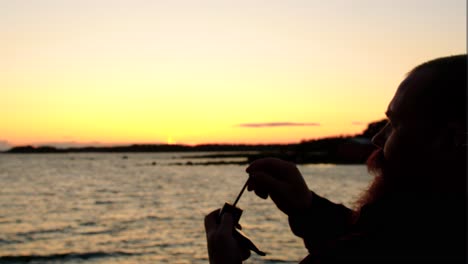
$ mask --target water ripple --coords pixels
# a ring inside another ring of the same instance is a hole
[[[0,263],[63,263],[74,264],[86,262],[103,264],[162,263],[207,263],[206,240],[203,224],[203,216],[235,198],[247,177],[242,166],[234,165],[204,166],[171,166],[167,165],[177,153],[165,153],[125,154],[129,160],[122,160],[122,154],[82,154],[65,155],[2,155],[0,165],[0,182],[4,191],[0,193]],[[290,232],[287,219],[269,200],[258,199],[253,193],[246,192],[238,205],[244,210],[241,223],[246,234],[264,250],[272,253],[263,258],[253,255],[247,263],[296,263],[307,254],[302,241]],[[353,197],[361,192],[362,188],[368,185],[365,166],[331,166],[309,165],[299,167],[307,183],[316,192],[334,201],[350,205]],[[157,166],[139,166],[153,163],[157,162]]]
[[[42,261],[40,262],[49,261],[59,261],[63,262],[67,261],[84,260],[88,260],[96,258],[116,257],[123,256],[129,256],[142,255],[140,254],[132,253],[120,251],[112,252],[101,252],[97,252],[71,253],[54,254],[48,255],[22,255],[14,256],[16,255],[6,256],[0,256],[0,263],[26,263],[35,262]]]

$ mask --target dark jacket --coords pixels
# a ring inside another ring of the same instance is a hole
[[[342,205],[333,203],[324,198],[314,194],[311,208],[307,211],[289,217],[290,227],[294,234],[304,239],[309,255],[300,263],[447,263],[466,263],[466,204],[465,197],[455,196],[433,197],[421,194],[403,194],[393,197],[388,197],[373,204],[363,206],[358,216],[350,209]]]

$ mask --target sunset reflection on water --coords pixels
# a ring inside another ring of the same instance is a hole
[[[124,154],[114,154],[2,155],[0,165],[0,181],[3,187],[0,197],[0,250],[3,260],[13,263],[32,261],[36,263],[80,263],[84,260],[90,263],[207,263],[206,242],[203,224],[204,215],[222,206],[225,201],[232,202],[247,178],[243,165],[196,166],[177,166],[171,165],[181,153],[159,154]],[[241,222],[244,231],[260,248],[269,254],[265,257],[252,256],[248,263],[296,263],[307,253],[301,240],[290,233],[287,218],[268,200],[260,200],[252,193],[245,192],[238,205],[245,210]],[[314,191],[335,201],[350,205],[371,179],[363,165],[305,165],[300,168],[308,184]]]

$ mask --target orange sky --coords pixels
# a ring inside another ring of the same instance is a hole
[[[106,144],[129,143],[283,143],[334,135],[360,133],[368,123],[383,118],[386,107],[399,83],[411,68],[429,59],[466,52],[466,2],[460,0],[336,1],[185,1],[181,0],[169,1],[66,1],[39,0],[35,1],[0,1],[0,101],[0,148],[14,145],[62,143]],[[240,124],[257,124],[289,122],[297,125],[245,127]]]

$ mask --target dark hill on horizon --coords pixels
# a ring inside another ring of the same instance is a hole
[[[50,146],[20,146],[14,147],[4,152],[5,154],[26,153],[119,153],[123,152],[134,153],[167,152],[246,152],[243,156],[247,157],[247,162],[266,156],[271,156],[280,158],[298,163],[363,163],[375,148],[371,142],[371,138],[386,124],[386,120],[380,120],[369,124],[367,128],[361,134],[350,136],[341,136],[302,141],[298,143],[290,144],[205,144],[192,146],[180,144],[168,145],[170,144],[137,144],[126,146],[96,147],[84,147],[58,148]],[[253,154],[250,152],[256,152],[259,154]]]
[[[180,144],[132,144],[134,145],[122,146],[98,147],[82,147],[62,148],[58,148],[50,146],[42,146],[36,147],[28,145],[29,146],[18,146],[4,152],[5,153],[107,153],[130,152],[193,152],[241,151],[266,151],[275,149],[282,146],[289,146],[286,144],[283,145],[279,144],[266,145],[256,144],[251,145],[247,144],[205,144],[192,146]]]

